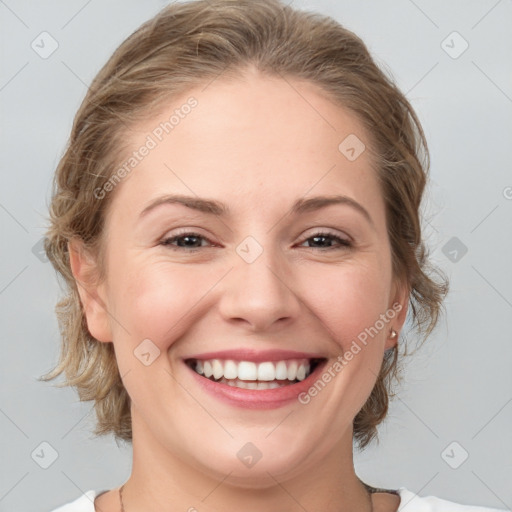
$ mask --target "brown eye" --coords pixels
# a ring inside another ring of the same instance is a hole
[[[352,243],[348,240],[340,237],[331,233],[325,232],[319,232],[305,239],[302,243],[308,242],[312,240],[314,244],[320,244],[320,247],[311,247],[311,248],[323,250],[331,250],[351,247]],[[326,245],[327,244],[332,243],[333,240],[338,246]]]
[[[203,236],[193,232],[187,232],[185,233],[177,234],[177,235],[163,239],[159,244],[163,246],[169,247],[173,250],[188,250],[188,252],[193,252],[198,250],[202,247],[205,247],[200,243],[204,240],[209,243],[213,243],[210,240]],[[177,245],[174,245],[176,241]]]

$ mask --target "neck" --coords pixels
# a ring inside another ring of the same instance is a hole
[[[242,478],[236,478],[233,469],[216,473],[198,461],[187,460],[172,453],[155,439],[151,431],[138,417],[132,408],[133,450],[133,462],[132,473],[123,490],[123,500],[126,512],[134,512],[151,509],[164,512],[178,510],[209,512],[237,512],[241,510],[248,512],[257,512],[264,510],[270,512],[302,512],[306,510],[321,510],[325,512],[339,512],[345,510],[372,511],[371,497],[363,484],[354,472],[352,446],[352,431],[347,431],[339,445],[316,462],[307,462],[301,470],[294,469],[294,473],[274,475],[260,467],[255,466],[251,469],[255,478],[249,483]],[[207,456],[204,463],[210,462]]]

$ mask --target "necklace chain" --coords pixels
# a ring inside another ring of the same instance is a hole
[[[119,495],[121,508],[121,512],[125,512],[124,507],[123,501],[122,494],[124,488],[124,484],[120,487],[119,491]]]
[[[122,496],[124,487],[124,484],[120,487],[119,492],[119,496],[121,508],[121,512],[125,512],[123,500]],[[373,512],[373,503],[371,499],[371,493],[372,492],[368,491],[369,497],[370,495],[370,500],[371,508],[370,512]]]

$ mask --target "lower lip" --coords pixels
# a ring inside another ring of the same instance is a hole
[[[207,392],[219,399],[232,405],[243,408],[254,409],[273,409],[285,406],[292,402],[297,401],[300,394],[306,392],[317,379],[327,361],[322,361],[306,379],[297,383],[283,386],[278,388],[262,390],[256,390],[239,388],[225,384],[216,382],[202,376],[197,373],[185,363],[186,368],[191,372],[198,383]]]

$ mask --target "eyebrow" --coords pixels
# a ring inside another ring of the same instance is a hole
[[[180,204],[191,209],[219,217],[226,217],[230,215],[230,210],[228,206],[218,201],[209,199],[174,194],[162,196],[157,198],[148,204],[141,212],[140,217],[143,217],[156,208],[164,204]],[[291,215],[298,215],[318,210],[332,205],[339,204],[350,206],[364,216],[371,225],[375,227],[373,220],[367,210],[359,203],[350,197],[342,195],[332,195],[328,196],[317,196],[309,198],[302,198],[296,201],[291,208]]]

